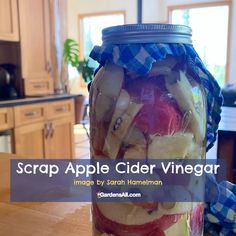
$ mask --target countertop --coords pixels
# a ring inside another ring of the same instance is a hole
[[[9,107],[14,106],[23,105],[42,102],[47,102],[61,100],[65,99],[74,98],[78,96],[83,96],[79,94],[63,94],[61,95],[53,95],[38,97],[30,97],[18,99],[12,100],[8,100],[0,101],[0,108],[3,107]]]

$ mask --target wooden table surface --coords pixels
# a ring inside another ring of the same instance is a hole
[[[10,160],[11,158],[15,158],[13,155],[0,154],[0,236],[91,236],[92,234],[91,228],[90,205],[89,203],[11,203],[9,200]]]
[[[92,236],[92,232],[90,212],[90,204],[72,203],[22,203],[14,204],[0,203],[0,236]],[[205,235],[206,236],[210,236],[209,234]]]
[[[92,236],[91,228],[90,211],[90,204],[85,205],[78,203],[26,203],[14,204],[0,203],[0,236]]]

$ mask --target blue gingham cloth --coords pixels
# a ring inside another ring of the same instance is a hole
[[[100,46],[95,46],[89,56],[104,66],[107,62],[111,62],[138,74],[145,75],[152,69],[152,63],[165,59],[167,55],[171,55],[175,57],[182,58],[186,63],[189,69],[203,86],[207,97],[207,109],[208,113],[207,124],[207,150],[209,150],[214,144],[220,119],[221,108],[223,101],[219,85],[210,73],[205,67],[192,45],[180,44],[162,44],[148,43],[144,44],[108,44]]]
[[[227,181],[223,181],[218,184],[215,180],[213,176],[208,176],[208,181],[214,184],[218,192],[218,196],[216,202],[206,203],[205,208],[205,222],[204,227],[206,232],[210,233],[213,236],[236,236],[236,185],[231,183]]]

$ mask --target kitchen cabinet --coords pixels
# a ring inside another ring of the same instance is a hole
[[[74,135],[73,131],[74,121],[74,99],[68,99],[66,100],[53,102],[19,106],[14,108],[15,120],[15,147],[16,155],[31,158],[63,159],[72,158],[74,157]]]
[[[19,22],[20,26],[21,48],[21,62],[22,77],[24,81],[24,91],[26,96],[39,95],[53,94],[54,90],[53,85],[53,72],[51,54],[51,39],[50,6],[50,1],[46,0],[19,0]]]
[[[47,104],[46,115],[48,122],[49,132],[47,141],[45,158],[65,158],[74,156],[74,149],[73,130],[73,126],[75,121],[74,116],[74,103],[69,100],[60,101]]]
[[[41,121],[44,121],[45,117],[46,110],[45,109],[45,104],[41,103],[37,104],[36,104],[21,106],[17,106],[14,108],[15,120],[15,126],[18,127],[24,125]]]
[[[67,88],[67,66],[62,64],[62,53],[64,42],[67,36],[67,17],[66,12],[67,0],[62,0],[0,0],[0,64],[6,63],[10,63],[17,66],[16,80],[15,87],[20,97],[35,96],[41,96],[64,92]]]
[[[18,7],[17,5],[18,1],[16,0],[0,0],[0,40],[7,41],[11,41],[15,42],[19,41],[19,35],[18,16]]]
[[[48,135],[46,142],[45,148],[46,152],[45,157],[48,159],[66,159],[70,157],[74,156],[74,147],[73,142],[74,144],[73,135],[73,124],[74,126],[73,120],[69,117],[64,117],[66,118],[62,118],[54,120],[50,122],[49,126],[51,126],[51,130]]]
[[[35,123],[15,128],[15,149],[17,156],[21,156],[25,158],[40,158],[44,157],[45,151],[44,153],[45,147],[45,127],[43,122],[39,122]]]

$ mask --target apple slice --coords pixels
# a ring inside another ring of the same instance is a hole
[[[158,211],[154,211],[150,214],[142,207],[132,205],[134,204],[121,203],[117,203],[107,202],[105,203],[97,203],[96,205],[101,213],[103,215],[110,220],[122,225],[135,225],[135,226],[148,224],[162,218],[164,215],[172,215],[168,213],[164,214],[163,215],[164,211],[159,211],[158,207]],[[180,213],[171,214],[174,215],[179,215],[183,214],[183,210],[182,213],[180,210]],[[109,209],[113,209],[112,211]]]
[[[163,233],[165,232],[160,229],[155,229],[155,232],[152,233],[147,236],[164,236],[167,234]]]
[[[129,95],[126,90],[122,90],[116,104],[115,110],[110,123],[107,135],[105,141],[103,149],[104,153],[108,156],[113,159],[116,159],[118,153],[121,146],[121,144],[126,136],[132,123],[134,119],[134,118],[142,107],[144,105],[132,102]]]
[[[153,136],[152,135],[150,144],[148,146],[148,158],[151,159],[170,159],[185,158],[191,151],[194,144],[194,140],[193,139],[194,137],[192,133],[176,133],[173,135],[157,136]]]
[[[98,236],[116,236],[112,234],[102,233],[102,234]]]
[[[128,221],[124,224],[119,223],[104,215],[104,208],[103,210],[100,203],[98,208],[98,205],[95,204],[93,206],[93,214],[95,226],[99,231],[104,232],[109,234],[113,234],[117,236],[144,236],[151,235],[155,232],[162,232],[169,227],[174,224],[181,218],[181,214],[171,215],[165,215],[146,223],[147,224],[132,224]],[[114,214],[118,214],[117,213],[114,208],[113,208],[109,208],[110,213],[112,209],[113,213]],[[133,217],[138,218],[139,216],[137,215],[133,215]],[[122,204],[126,207],[130,205]],[[122,218],[118,220],[123,220]],[[148,215],[148,213],[145,214]]]
[[[203,229],[203,220],[204,208],[204,204],[202,203],[198,203],[193,209],[190,216],[191,235],[192,236],[197,236],[202,235]]]
[[[138,160],[136,159],[145,160],[146,158],[146,150],[144,146],[144,148],[142,147],[137,146],[133,147],[127,148],[124,154],[123,159],[126,160]]]
[[[167,209],[166,205],[168,204],[166,202],[162,202],[164,203],[159,204],[159,208],[157,209],[161,212],[159,213],[164,215],[177,214],[185,214],[187,212],[191,211],[193,204],[192,202],[175,202],[174,207]]]
[[[145,209],[153,211],[158,209],[158,207],[159,203],[157,202],[133,202],[133,205],[139,206],[145,208]]]
[[[123,158],[126,159],[140,159],[144,160],[146,159],[146,155],[147,141],[143,133],[139,129],[134,126],[132,127],[131,127],[123,142],[123,144],[125,152]]]
[[[205,148],[202,147],[204,146],[196,143],[193,143],[193,144],[190,149],[186,157],[188,159],[202,159],[205,155]]]
[[[171,56],[167,56],[166,59],[153,63],[152,68],[148,75],[148,77],[150,77],[162,75],[167,75],[171,73],[172,73],[172,69],[177,63],[177,61],[175,57]]]
[[[130,82],[126,87],[132,99],[142,103],[143,107],[137,115],[134,121],[134,125],[141,130],[144,134],[155,134],[162,135],[173,134],[181,130],[182,126],[182,114],[178,107],[176,101],[172,98],[168,96],[168,92],[165,87],[165,82],[164,78],[156,80],[152,79],[141,79],[133,80],[136,82]]]
[[[170,76],[166,78],[166,87],[171,94],[173,95],[177,102],[179,106],[179,107],[183,113],[187,112],[189,113],[190,121],[190,128],[194,134],[195,140],[196,138],[197,143],[201,144],[203,142],[205,135],[205,124],[202,124],[202,119],[200,115],[194,106],[194,100],[192,92],[192,87],[186,76],[186,74],[182,71],[178,71],[176,75],[170,74]]]
[[[190,236],[191,228],[190,230],[189,219],[189,214],[188,212],[183,215],[182,216],[176,224],[174,224],[166,230],[165,229],[165,234],[169,236]],[[199,234],[198,236],[200,236]]]
[[[92,154],[101,155],[107,156],[106,155],[102,150],[104,145],[104,141],[107,134],[107,129],[108,131],[109,124],[104,122],[97,122],[92,118],[91,122],[90,135],[90,141],[92,150]]]
[[[142,131],[136,127],[134,126],[132,127],[131,127],[129,131],[124,140],[124,144],[126,145],[139,146],[145,148],[147,144],[146,138],[145,137]]]
[[[156,96],[155,100],[152,104],[144,103],[143,107],[140,111],[135,119],[134,124],[141,130],[145,133],[155,135],[153,134],[164,135],[173,134],[181,130],[182,125],[181,118],[182,120],[182,115],[177,106],[176,103],[171,100],[167,99],[163,99],[163,97]]]
[[[110,63],[106,65],[104,70],[99,74],[100,78],[100,79],[96,80],[96,84],[94,84],[96,92],[96,94],[94,94],[95,98],[95,104],[94,109],[95,107],[96,120],[99,122],[103,120],[106,121],[110,121],[111,115],[115,105],[117,99],[120,93],[122,86],[124,78],[124,71],[122,67],[115,65]]]

